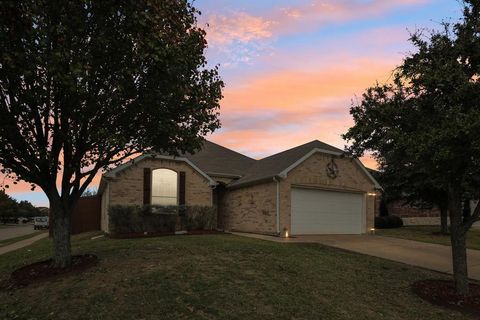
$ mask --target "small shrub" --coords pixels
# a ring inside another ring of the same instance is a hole
[[[380,229],[398,228],[403,226],[403,221],[400,217],[392,215],[388,216],[385,216],[375,217],[375,228]]]
[[[217,215],[216,208],[205,206],[158,206],[154,205],[142,206],[137,206],[133,205],[129,206],[116,205],[109,208],[109,228],[112,234],[139,233],[175,233],[177,225],[182,229],[191,230],[212,230],[216,228],[217,220]]]
[[[382,195],[380,202],[379,214],[382,218],[383,217],[389,216],[389,212],[386,200],[384,195]]]
[[[179,209],[179,213],[181,218],[182,227],[187,230],[212,230],[216,228],[217,224],[217,212],[215,207],[203,206],[184,206]]]
[[[172,213],[171,209],[163,211],[155,209],[150,206],[125,206],[118,205],[109,207],[109,227],[112,234],[133,233],[142,233],[146,232],[151,233],[174,233],[178,217],[177,213]]]

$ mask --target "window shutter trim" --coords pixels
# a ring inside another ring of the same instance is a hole
[[[179,202],[178,200],[179,205],[185,205],[186,203],[185,197],[186,193],[186,173],[182,171],[180,171],[179,174]]]
[[[143,183],[144,181],[143,190],[143,204],[146,205],[150,205],[151,203],[151,169],[149,168],[144,168],[144,176]]]

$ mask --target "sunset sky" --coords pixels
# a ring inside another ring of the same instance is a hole
[[[409,33],[422,28],[439,28],[441,20],[457,20],[461,15],[461,4],[455,0],[195,0],[194,5],[203,12],[199,24],[206,29],[209,46],[207,54],[210,65],[220,65],[220,73],[226,84],[221,111],[222,128],[207,138],[257,159],[315,139],[343,148],[345,143],[340,136],[353,124],[349,112],[352,99],[359,97],[367,86],[388,81],[392,70],[412,48],[408,42]],[[40,190],[30,193],[28,185],[21,184],[6,191],[19,200],[27,199],[37,205],[48,205],[46,198]],[[375,167],[375,163],[366,157],[363,161],[367,167]]]

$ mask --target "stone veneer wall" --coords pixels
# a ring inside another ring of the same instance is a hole
[[[173,170],[178,172],[183,170],[186,174],[186,192],[185,197],[186,205],[194,205],[209,206],[213,205],[212,201],[212,189],[209,185],[208,180],[191,167],[186,162],[161,159],[153,159],[147,158],[131,166],[118,174],[116,178],[109,181],[109,205],[143,205],[143,172],[144,168],[156,169],[165,168]]]
[[[276,233],[276,185],[272,182],[260,184],[237,189],[227,189],[221,200],[219,208],[223,223],[223,228],[228,231],[238,231],[271,234]]]
[[[334,160],[339,170],[338,176],[334,179],[329,178],[326,173],[326,166],[333,159],[331,155],[316,153],[310,157],[294,169],[288,173],[287,178],[280,181],[280,230],[286,229],[291,230],[291,190],[292,186],[315,188],[327,190],[364,193],[366,201],[366,219],[365,232],[374,227],[375,206],[375,196],[368,196],[367,193],[376,191],[373,183],[359,167],[350,158],[344,158],[334,157]]]

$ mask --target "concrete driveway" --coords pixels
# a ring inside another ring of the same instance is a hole
[[[0,241],[5,240],[12,238],[29,234],[35,232],[35,231],[32,224],[27,224],[25,225],[22,224],[18,225],[11,225],[3,226],[3,224],[0,228]]]
[[[447,246],[420,242],[389,237],[384,237],[372,235],[330,235],[300,236],[293,238],[284,239],[276,237],[254,235],[238,234],[240,235],[278,242],[287,243],[317,243],[350,251],[382,258],[445,273],[452,273],[452,267],[451,248]],[[476,280],[480,280],[480,250],[467,250],[469,273],[469,277]]]

